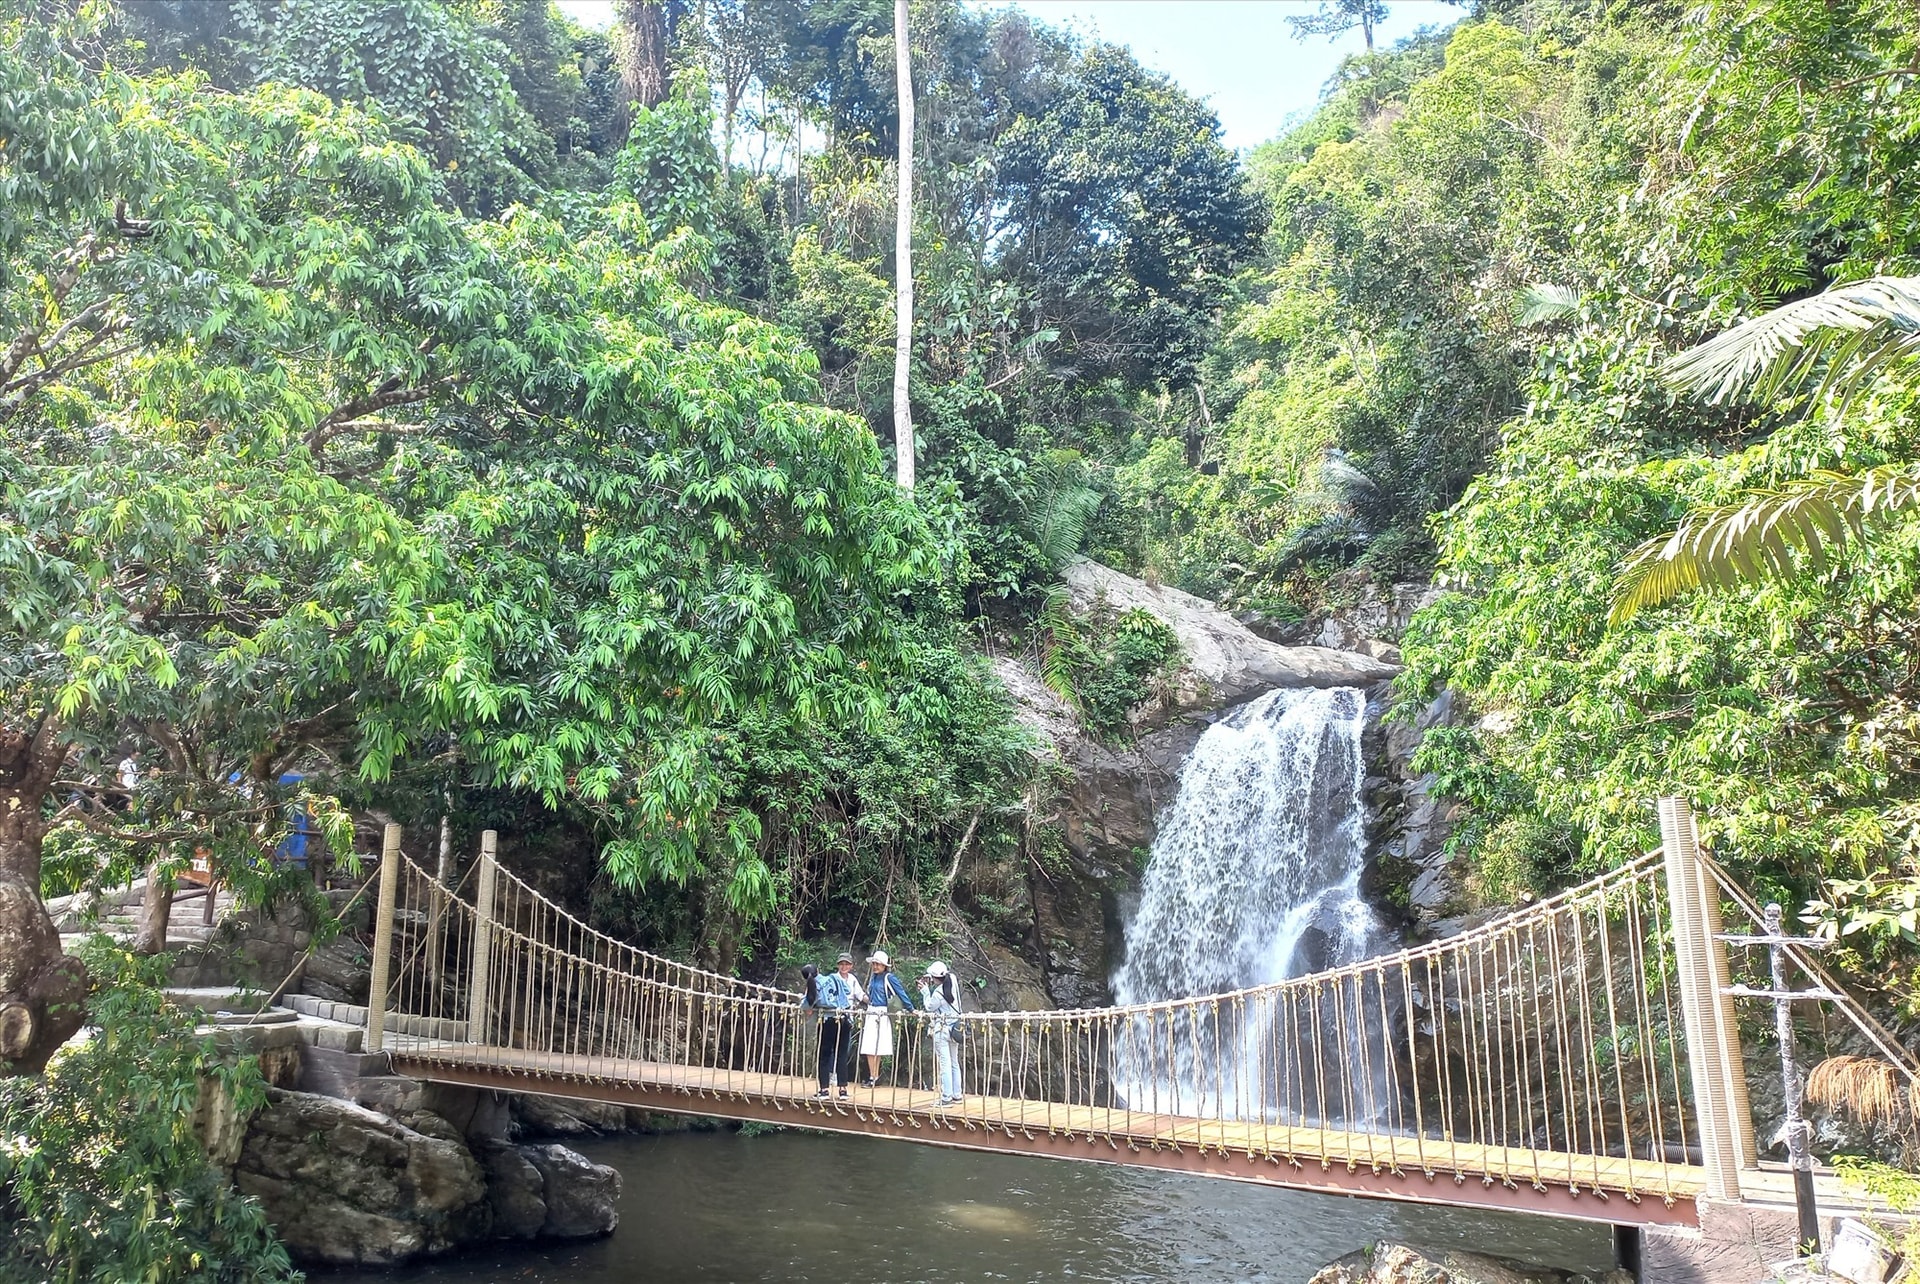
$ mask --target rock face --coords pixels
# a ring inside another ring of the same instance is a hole
[[[442,1115],[416,1107],[398,1118],[330,1097],[276,1090],[251,1121],[234,1165],[234,1185],[259,1199],[296,1262],[390,1266],[487,1239],[582,1238],[608,1235],[616,1226],[620,1174],[558,1145],[516,1145],[494,1136],[471,1140]],[[504,1111],[456,1110],[468,1124],[505,1117]]]
[[[369,898],[344,888],[323,893],[336,916],[344,911],[343,932],[308,954],[317,921],[308,907],[296,901],[226,914],[206,942],[177,950],[172,971],[172,984],[193,987],[243,985],[266,990],[277,988],[298,963],[296,990],[329,1001],[365,1004],[371,977]]]
[[[1174,699],[1157,720],[1161,726],[1184,713],[1229,707],[1278,687],[1366,687],[1396,674],[1398,666],[1365,653],[1325,646],[1287,646],[1259,636],[1217,605],[1176,589],[1153,585],[1088,560],[1069,566],[1064,577],[1076,608],[1084,611],[1102,599],[1112,610],[1144,609],[1157,617],[1177,634],[1183,649],[1184,667],[1174,682]]]
[[[1384,1242],[1369,1252],[1354,1253],[1340,1259],[1316,1273],[1308,1284],[1632,1284],[1632,1277],[1624,1271],[1610,1271],[1598,1277],[1577,1275],[1551,1268],[1535,1267],[1505,1259],[1454,1250],[1425,1250]]]
[[[1414,770],[1413,758],[1428,730],[1455,725],[1458,720],[1452,690],[1443,691],[1410,721],[1385,721],[1393,700],[1390,684],[1382,683],[1369,691],[1368,725],[1362,746],[1369,772],[1365,787],[1371,824],[1370,843],[1375,854],[1377,876],[1405,890],[1403,908],[1418,922],[1428,928],[1457,909],[1461,892],[1459,874],[1445,848],[1453,827],[1454,804],[1433,795],[1434,776]]]

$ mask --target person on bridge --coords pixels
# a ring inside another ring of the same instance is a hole
[[[896,995],[908,1010],[917,1010],[905,986],[891,970],[887,951],[877,949],[866,959],[870,967],[866,997],[867,1012],[862,1025],[860,1051],[866,1058],[868,1073],[862,1085],[871,1088],[878,1087],[881,1059],[893,1055],[892,1023],[887,1011],[890,995]]]
[[[960,1103],[963,1099],[958,1055],[953,1040],[959,1014],[952,975],[944,963],[936,961],[929,964],[920,982],[923,1009],[929,1014],[928,1028],[934,1049],[940,1082],[940,1096],[936,1106],[942,1107]]]
[[[807,983],[802,1007],[820,1012],[820,1036],[817,1068],[819,1089],[815,1099],[828,1099],[835,1087],[842,1098],[848,1097],[848,1088],[839,1082],[842,1062],[851,1060],[851,1014],[855,1005],[858,987],[852,976],[853,960],[851,953],[843,951],[838,955],[835,973],[821,977],[810,963],[803,971]]]

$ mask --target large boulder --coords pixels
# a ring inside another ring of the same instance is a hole
[[[1631,1276],[1621,1271],[1609,1271],[1597,1277],[1578,1275],[1552,1268],[1532,1266],[1512,1260],[1456,1250],[1426,1250],[1384,1242],[1369,1251],[1349,1254],[1314,1274],[1308,1284],[1631,1284]]]
[[[350,1102],[308,1093],[271,1091],[268,1105],[253,1116],[234,1167],[234,1185],[259,1199],[296,1262],[331,1264],[394,1265],[488,1239],[587,1238],[607,1235],[616,1227],[620,1174],[557,1144],[515,1145],[504,1139],[505,1102],[490,1095],[395,1079],[414,1091],[383,1090],[380,1099],[397,1117]],[[458,1121],[429,1108],[440,1105]]]
[[[539,1233],[548,1238],[577,1239],[601,1237],[611,1233],[618,1223],[617,1204],[623,1182],[617,1170],[591,1161],[560,1144],[520,1145],[519,1151],[542,1177],[546,1216]]]
[[[622,1132],[631,1126],[626,1108],[616,1105],[522,1093],[512,1098],[511,1107],[514,1135],[528,1139],[538,1139],[592,1136]]]
[[[304,1093],[271,1090],[268,1104],[254,1116],[234,1169],[235,1186],[259,1199],[288,1249],[298,1260],[336,1264],[393,1265],[485,1236],[490,1220],[485,1171],[450,1126],[437,1120],[440,1137],[345,1101]]]

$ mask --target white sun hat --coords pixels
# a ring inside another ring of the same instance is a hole
[[[884,949],[877,949],[872,954],[868,956],[866,961],[871,964],[877,964],[890,967],[890,957]]]
[[[924,974],[928,977],[939,979],[948,976],[948,969],[943,962],[935,961],[928,965]]]

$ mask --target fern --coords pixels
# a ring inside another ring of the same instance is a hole
[[[1701,587],[1726,587],[1824,569],[1830,549],[1864,536],[1870,523],[1920,508],[1920,467],[1907,464],[1874,468],[1857,475],[1823,471],[1733,504],[1689,513],[1675,532],[1643,543],[1622,562],[1615,579],[1611,621],[1618,625],[1643,609]],[[1875,277],[1834,288],[1757,316],[1668,361],[1662,374],[1675,389],[1720,403],[1744,391],[1765,402],[1819,377],[1816,397],[1832,401],[1838,414],[1889,365],[1920,356],[1920,277]]]
[[[1527,286],[1519,292],[1514,309],[1514,322],[1521,327],[1532,327],[1578,318],[1580,306],[1579,294],[1569,288],[1554,284],[1540,283]]]
[[[1875,277],[1833,288],[1813,297],[1786,304],[1736,326],[1670,360],[1661,373],[1675,389],[1719,404],[1745,391],[1763,403],[1811,380],[1824,363],[1817,395],[1834,398],[1842,409],[1888,364],[1920,355],[1920,277]]]

